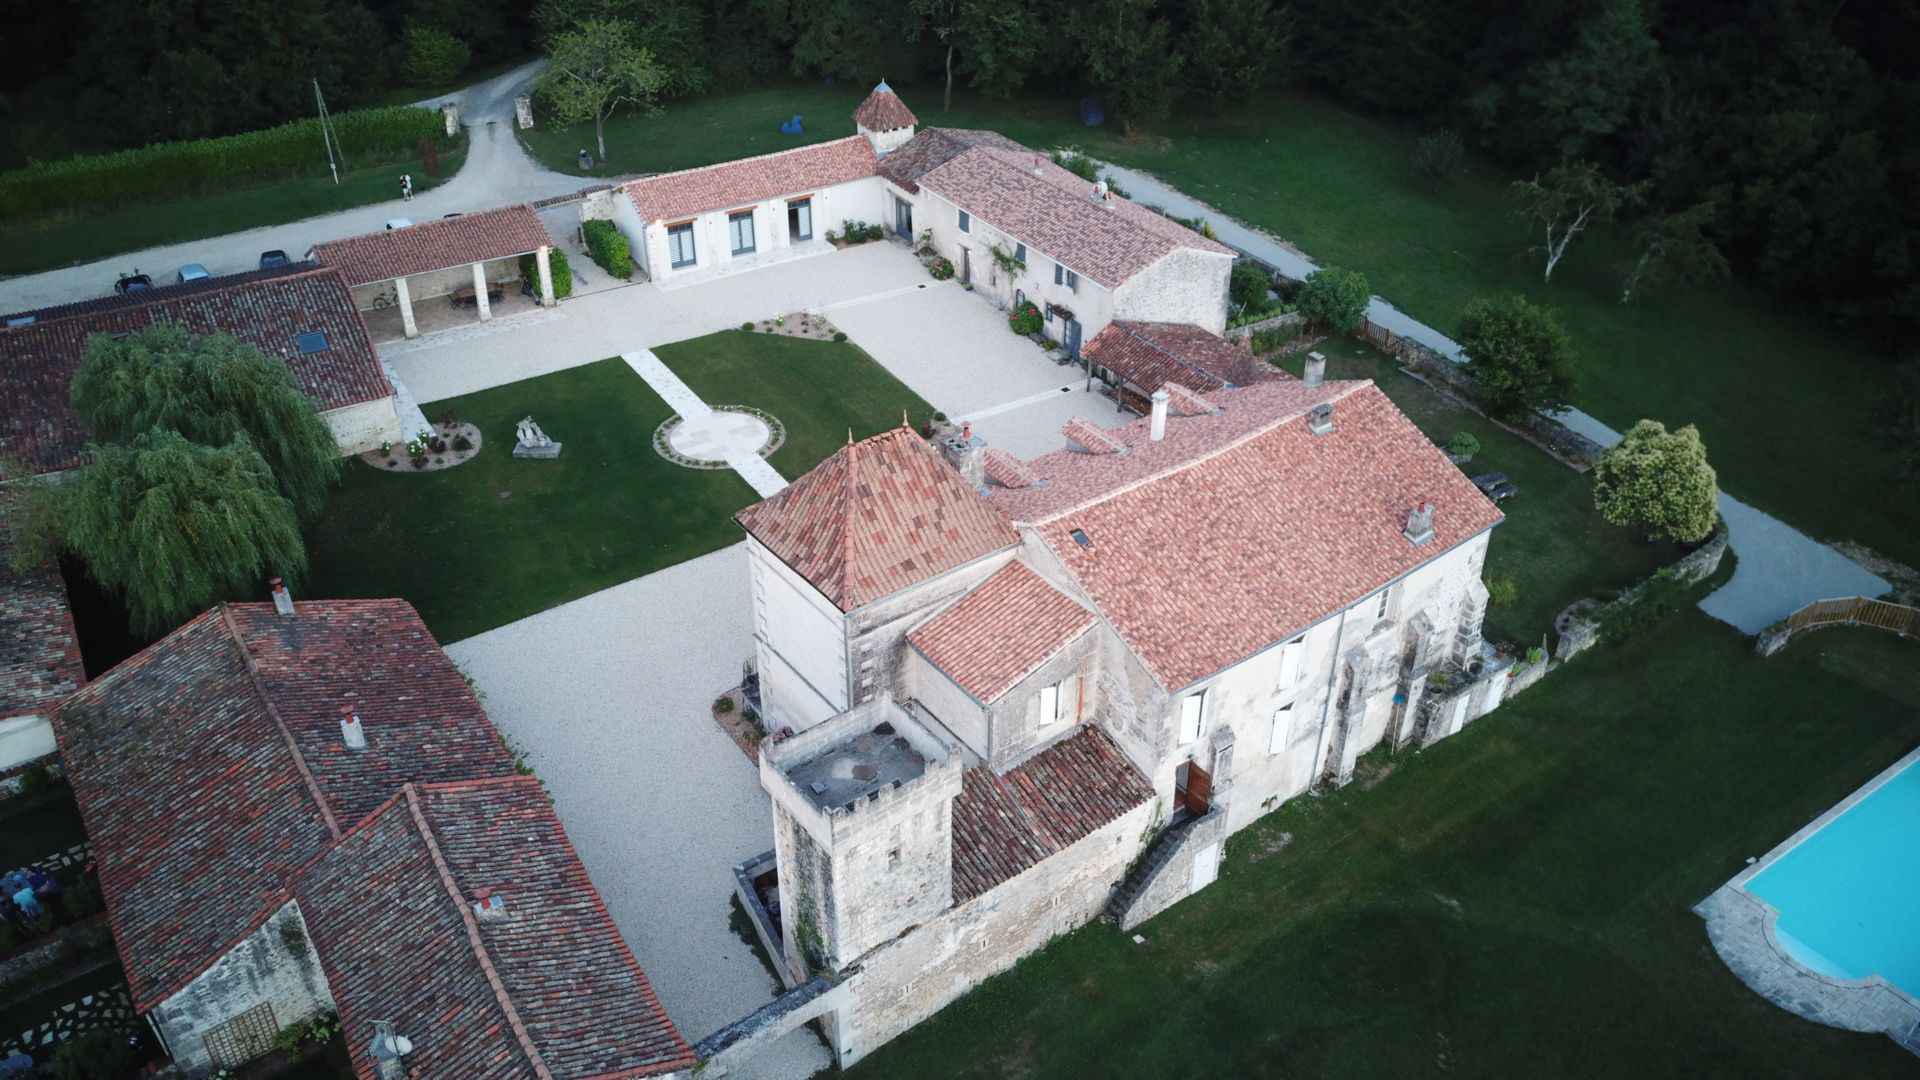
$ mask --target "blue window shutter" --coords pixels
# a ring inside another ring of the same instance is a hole
[[[958,230],[963,233],[970,233],[971,218],[969,212],[961,209],[958,216]]]
[[[1064,283],[1064,267],[1056,262],[1055,266],[1054,283],[1057,285]]]
[[[1027,260],[1027,249],[1023,242],[1016,245],[1015,259],[1023,263]]]

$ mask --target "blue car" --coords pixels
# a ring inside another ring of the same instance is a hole
[[[180,267],[177,276],[177,283],[185,283],[193,281],[205,280],[212,277],[203,265],[191,262]]]
[[[274,249],[262,253],[259,258],[259,269],[269,269],[289,265],[292,261],[284,250]]]

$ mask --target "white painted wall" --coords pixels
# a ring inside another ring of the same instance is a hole
[[[631,200],[622,189],[616,189],[609,203],[610,218],[627,240],[636,265],[651,279],[655,268],[664,262],[665,240],[664,230],[650,230],[641,219]],[[582,212],[583,223],[587,217],[587,207],[583,203]]]
[[[1000,270],[990,251],[997,245],[1011,256],[1023,240],[974,214],[968,234],[958,231],[959,206],[924,187],[915,205],[915,230],[931,231],[934,248],[954,263],[957,276],[962,264],[962,248],[971,251],[972,277],[976,290],[992,298],[1002,307],[1011,308],[1016,290],[1022,291],[1045,312],[1050,303],[1071,310],[1082,327],[1082,346],[1114,318],[1115,294],[1083,275],[1074,290],[1054,283],[1056,260],[1046,252],[1028,243],[1025,271],[1010,275]],[[1064,339],[1065,321],[1047,316],[1045,334],[1056,341]],[[891,208],[885,223],[892,227]]]
[[[349,456],[376,449],[384,442],[400,443],[406,440],[401,431],[394,396],[388,396],[324,412],[320,415],[332,432],[341,456]]]
[[[798,732],[818,724],[849,707],[846,617],[822,594],[791,569],[759,541],[749,536],[747,544],[757,657],[761,679],[762,704],[770,730],[785,725]]]
[[[55,752],[57,745],[50,721],[47,717],[39,715],[26,715],[0,720],[0,772]]]
[[[787,211],[788,203],[803,196],[812,198],[812,240],[824,240],[827,230],[841,231],[843,221],[881,222],[883,202],[880,179],[876,177],[867,177],[811,191],[794,192],[743,206],[733,206],[667,222],[652,222],[645,225],[645,245],[633,243],[634,233],[627,231],[638,224],[630,199],[621,200],[634,220],[631,224],[617,217],[634,248],[646,247],[648,274],[656,282],[675,275],[711,267],[732,260],[729,218],[734,213],[750,209],[754,216],[755,242],[754,255],[792,246]],[[696,261],[692,266],[674,269],[668,256],[667,235],[669,226],[689,220],[693,223]]]

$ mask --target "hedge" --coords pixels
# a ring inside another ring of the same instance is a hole
[[[556,246],[549,249],[549,270],[556,300],[569,297],[572,290],[572,277],[570,263],[564,250]],[[519,264],[523,279],[531,285],[537,297],[539,290],[537,257],[530,253],[520,257]]]
[[[582,228],[587,249],[592,259],[610,275],[617,278],[625,279],[631,277],[633,266],[628,240],[613,223],[605,220],[592,219],[583,222]]]
[[[274,127],[223,137],[163,143],[142,148],[34,164],[0,174],[0,217],[39,212],[69,210],[193,191],[207,184],[259,172],[315,167],[326,162],[325,142],[315,117]],[[444,121],[438,112],[409,105],[339,112],[332,117],[341,153],[350,166],[367,157],[387,158],[416,146],[421,139],[443,139]]]

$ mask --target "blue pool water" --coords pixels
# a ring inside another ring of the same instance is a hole
[[[1800,963],[1831,976],[1858,979],[1877,973],[1912,996],[1920,997],[1920,767],[1908,766],[1855,805],[1813,833],[1748,882],[1745,888],[1781,912],[1776,931],[1781,942]]]

